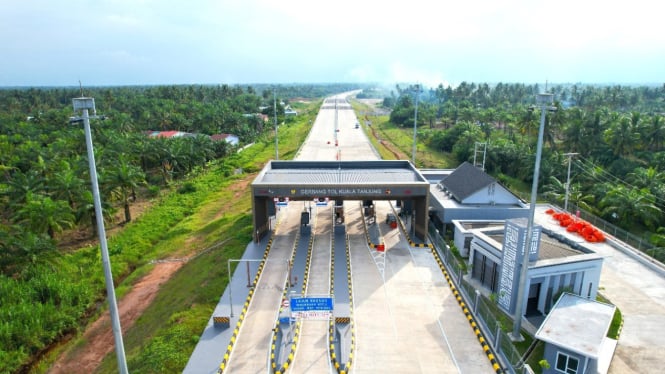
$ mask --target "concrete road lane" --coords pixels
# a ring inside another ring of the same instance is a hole
[[[328,347],[328,332],[329,324],[328,320],[303,320],[301,328],[300,337],[293,363],[289,370],[292,374],[305,373],[331,373],[330,358]],[[332,233],[332,203],[326,209],[317,209],[316,224],[314,230],[314,237],[306,295],[311,296],[327,296],[330,292],[331,237]]]
[[[268,361],[272,335],[281,302],[285,284],[288,276],[288,267],[287,262],[291,256],[297,232],[300,227],[300,209],[282,209],[278,218],[278,224],[272,246],[252,299],[231,354],[229,363],[225,372],[230,373],[265,374],[268,369]]]

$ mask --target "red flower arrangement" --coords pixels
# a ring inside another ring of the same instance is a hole
[[[587,241],[592,243],[599,242],[603,242],[605,238],[602,232],[589,223],[570,215],[571,214],[556,211],[552,209],[548,209],[545,213],[551,215],[554,219],[558,221],[561,227],[566,227],[566,231],[578,233],[580,235]]]

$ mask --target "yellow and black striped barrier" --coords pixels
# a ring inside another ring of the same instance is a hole
[[[230,317],[226,316],[213,316],[213,325],[214,327],[223,328],[229,328],[230,326]]]
[[[335,323],[338,324],[349,324],[350,322],[350,317],[335,317]]]
[[[447,281],[452,292],[465,315],[477,338],[483,350],[489,359],[494,371],[498,374],[503,373],[503,371],[491,348],[484,337],[484,336],[477,323],[476,323],[472,314],[468,308],[464,300],[447,271],[437,251],[433,250],[432,252],[444,276]]]
[[[242,322],[243,322],[254,293],[254,288],[250,288],[245,302],[233,332],[222,361],[219,366],[217,373],[222,374],[226,368],[230,358],[233,347],[237,339]],[[253,282],[253,287],[257,284],[263,269],[265,261],[260,262],[255,276]],[[263,259],[266,260],[272,245],[273,238],[268,239],[268,243],[264,252]]]

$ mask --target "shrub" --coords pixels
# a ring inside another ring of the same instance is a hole
[[[196,186],[192,183],[191,182],[187,182],[182,185],[182,186],[178,188],[177,192],[180,194],[186,194],[196,192],[197,190]]]

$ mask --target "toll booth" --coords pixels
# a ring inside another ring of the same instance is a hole
[[[301,212],[301,225],[304,226],[308,225],[310,221],[310,215],[308,211],[305,211]]]
[[[411,215],[414,208],[414,204],[413,200],[406,200],[400,201],[398,200],[397,204],[396,204],[399,211],[400,218],[401,217],[406,217]]]
[[[343,224],[344,220],[343,200],[367,201],[367,215],[373,214],[370,204],[376,206],[375,202],[379,200],[397,201],[403,207],[402,213],[407,213],[413,218],[412,225],[415,239],[426,241],[428,224],[428,207],[430,184],[408,160],[355,161],[277,161],[273,160],[266,165],[252,184],[252,204],[254,232],[257,240],[265,236],[272,229],[272,223],[281,204],[287,205],[289,201],[314,201],[317,206],[326,206],[328,199],[335,200],[333,215],[336,224]],[[314,218],[310,212],[310,221]]]
[[[335,200],[334,213],[335,211],[335,224],[343,224],[344,222],[344,213],[343,200]]]
[[[372,200],[363,200],[363,209],[364,215],[369,222],[370,223],[372,223],[376,221],[376,217],[375,208]]]

